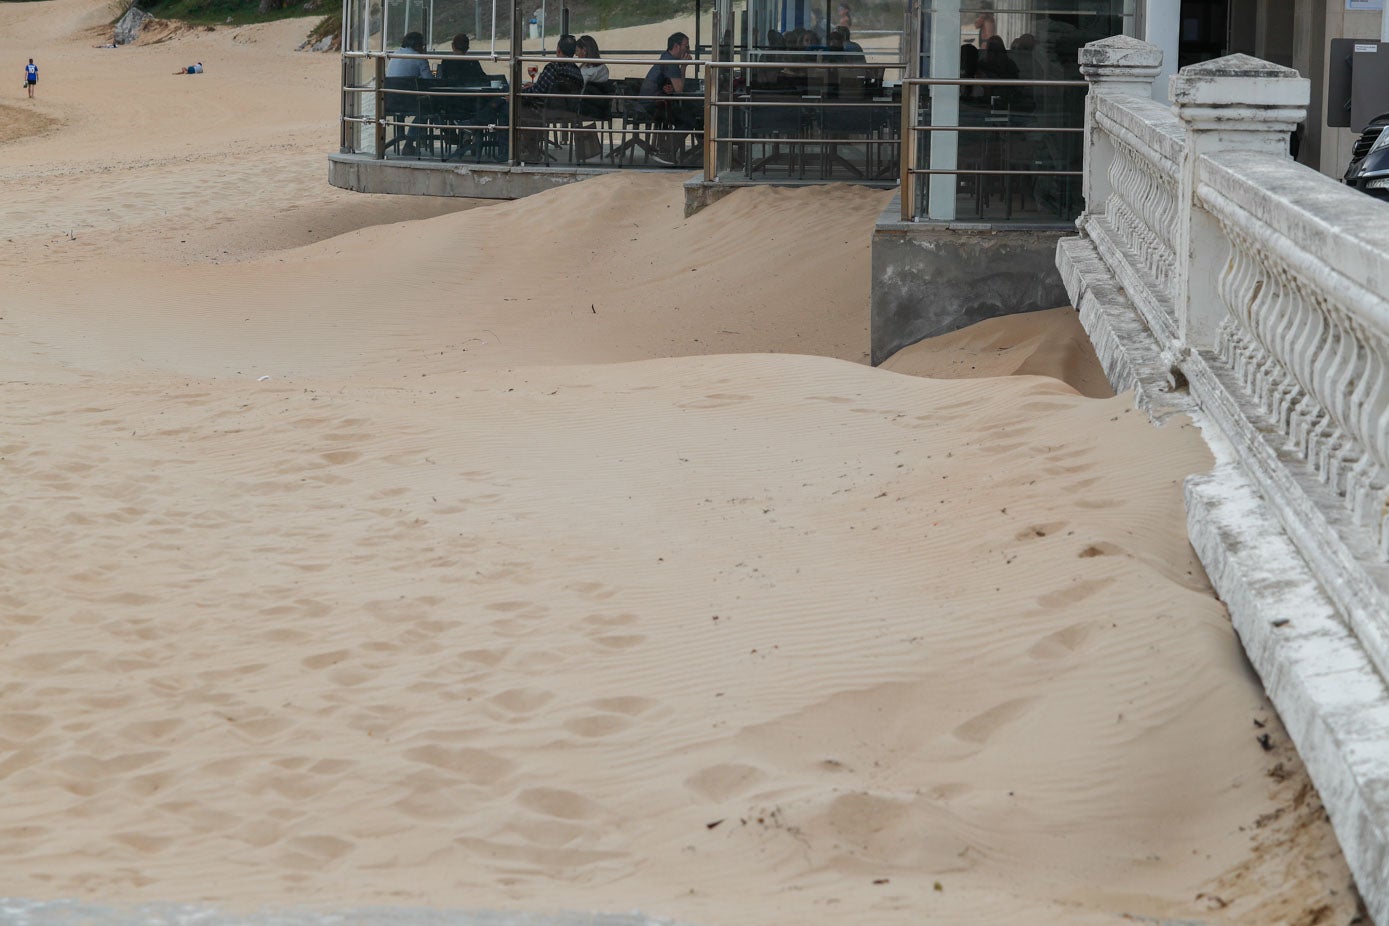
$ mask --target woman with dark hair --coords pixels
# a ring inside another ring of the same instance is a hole
[[[585,87],[591,84],[607,84],[610,80],[609,71],[607,65],[600,62],[601,54],[598,44],[593,36],[585,34],[577,38],[576,57],[584,60],[579,67]]]
[[[979,62],[980,57],[979,51],[973,44],[965,43],[960,46],[960,78],[965,79],[970,79],[978,76]],[[973,85],[960,85],[960,100],[967,102],[973,100],[980,88]]]
[[[978,77],[992,79],[1019,80],[1019,69],[1008,53],[1004,41],[1000,36],[995,35],[988,39],[978,63]]]
[[[440,62],[438,74],[439,78],[460,85],[484,85],[490,80],[477,60],[445,59]],[[470,37],[466,34],[460,33],[454,36],[451,46],[455,55],[466,55],[470,49]]]

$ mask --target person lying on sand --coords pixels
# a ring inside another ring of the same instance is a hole
[[[198,74],[203,73],[203,66],[201,62],[199,62],[193,65],[181,68],[172,73],[176,75],[189,74]]]

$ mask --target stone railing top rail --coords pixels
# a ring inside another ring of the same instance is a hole
[[[1186,142],[1186,131],[1182,122],[1165,106],[1151,99],[1124,95],[1099,97],[1096,101],[1096,112],[1103,126],[1106,122],[1116,124],[1126,130],[1138,141],[1170,163],[1173,169],[1180,161]]]
[[[1201,183],[1228,198],[1292,244],[1303,257],[1307,270],[1319,275],[1329,268],[1352,285],[1339,293],[1382,338],[1389,336],[1389,210],[1384,204],[1282,156],[1249,152],[1216,152],[1202,156]]]

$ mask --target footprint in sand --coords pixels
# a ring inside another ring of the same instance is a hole
[[[980,744],[987,743],[998,730],[1020,717],[1032,703],[1036,702],[1036,697],[1024,697],[1005,701],[975,716],[956,727],[953,732],[958,739],[968,742]]]
[[[1123,548],[1115,544],[1108,542],[1099,542],[1087,546],[1079,552],[1078,558],[1092,558],[1102,556],[1117,555],[1121,555],[1126,552]]]
[[[46,715],[26,712],[10,712],[0,714],[0,735],[11,740],[24,740],[32,738],[41,733],[51,725],[52,719]]]
[[[1027,655],[1034,659],[1043,660],[1052,660],[1064,658],[1075,653],[1091,635],[1095,625],[1088,623],[1078,623],[1044,636],[1027,651]]]
[[[1037,604],[1045,608],[1056,608],[1076,604],[1096,594],[1113,583],[1115,578],[1109,578],[1098,580],[1077,582],[1067,588],[1041,595],[1036,600]]]
[[[312,670],[322,670],[338,664],[350,657],[352,651],[343,649],[326,652],[301,659],[301,665]]]
[[[599,635],[591,638],[594,643],[606,649],[618,651],[634,648],[642,643],[648,638],[644,635],[634,634],[630,635]]]
[[[705,768],[687,778],[684,783],[693,792],[711,801],[720,802],[747,792],[768,777],[766,773],[755,767],[740,763],[724,763]]]
[[[1119,507],[1122,505],[1122,501],[1111,499],[1102,499],[1080,498],[1073,502],[1077,507],[1095,510],[1101,510]]]
[[[621,696],[599,699],[589,702],[590,706],[600,711],[630,716],[637,716],[646,712],[656,706],[658,702],[652,699],[634,696]]]
[[[746,395],[717,393],[707,395],[699,399],[676,403],[677,407],[691,409],[709,409],[729,407],[748,401],[752,398]]]
[[[319,454],[320,458],[329,463],[335,465],[341,465],[354,462],[363,456],[359,451],[342,450]]]
[[[594,714],[586,716],[573,718],[564,722],[563,728],[580,737],[594,739],[606,737],[625,731],[633,725],[631,718],[612,714]]]
[[[602,814],[602,806],[579,793],[562,789],[542,788],[533,788],[521,792],[517,797],[517,804],[536,813],[565,820],[578,820],[591,819]]]
[[[533,713],[551,702],[555,696],[551,691],[538,688],[513,688],[495,695],[489,699],[490,703],[511,714],[524,715]]]
[[[1014,539],[1022,541],[1042,538],[1056,533],[1068,527],[1068,522],[1061,521],[1030,525],[1016,534]]]

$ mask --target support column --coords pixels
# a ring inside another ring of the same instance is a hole
[[[1188,132],[1179,182],[1174,306],[1181,346],[1194,350],[1212,350],[1226,310],[1218,294],[1218,279],[1227,255],[1223,235],[1212,217],[1195,202],[1202,155],[1217,151],[1248,151],[1289,157],[1289,134],[1306,116],[1311,84],[1294,70],[1238,53],[1185,68],[1171,79],[1170,88],[1174,112],[1184,123]]]
[[[1163,66],[1150,90],[1151,96],[1161,102],[1167,102],[1168,80],[1177,70],[1180,29],[1180,4],[1171,0],[1142,0],[1144,15],[1144,39],[1160,49]]]
[[[930,77],[952,79],[960,78],[960,28],[961,0],[936,0],[930,20]],[[938,174],[928,176],[928,218],[934,221],[951,221],[956,218],[957,174]],[[929,90],[931,102],[931,126],[959,126],[960,88],[956,86],[931,86]],[[936,131],[929,133],[929,168],[948,170],[958,167],[958,132]],[[918,50],[911,50],[912,55],[919,55]]]

